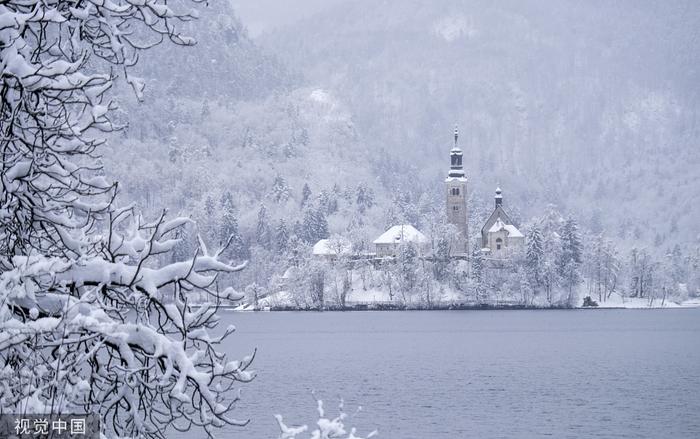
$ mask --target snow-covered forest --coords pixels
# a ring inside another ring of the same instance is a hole
[[[241,291],[255,291],[254,297],[280,292],[280,279],[290,266],[300,266],[306,283],[290,293],[300,305],[311,303],[308,271],[322,271],[325,299],[339,295],[335,286],[345,283],[350,301],[372,297],[368,290],[388,292],[397,278],[383,269],[370,271],[371,282],[356,283],[354,269],[338,278],[338,267],[311,261],[310,245],[334,234],[350,239],[356,254],[368,251],[373,239],[393,224],[409,223],[429,235],[436,253],[444,228],[442,188],[453,123],[460,125],[469,185],[469,220],[474,242],[491,208],[491,194],[497,183],[508,189],[506,206],[525,232],[544,231],[543,257],[555,265],[561,245],[547,241],[569,217],[577,223],[581,246],[576,291],[604,298],[668,296],[678,301],[698,293],[699,236],[697,231],[698,135],[697,52],[692,38],[699,13],[689,2],[635,7],[632,2],[597,6],[568,1],[547,6],[522,2],[494,5],[489,2],[411,2],[410,8],[389,2],[367,9],[362,1],[335,2],[314,16],[251,39],[233,7],[226,3],[210,4],[201,14],[211,25],[186,24],[185,29],[197,39],[199,45],[175,53],[163,46],[137,67],[148,85],[145,104],[138,104],[125,93],[121,108],[130,125],[104,152],[105,167],[121,184],[122,195],[150,213],[166,208],[194,219],[205,240],[214,245],[233,233],[229,256],[250,261],[249,270],[226,279]],[[560,268],[549,295],[531,275],[524,286],[525,263],[498,272],[495,280],[464,280],[465,267],[434,268],[432,263],[422,263],[423,276],[416,291],[428,288],[447,301],[495,301],[502,295],[543,306],[570,298]],[[197,246],[194,227],[176,251],[188,254]]]

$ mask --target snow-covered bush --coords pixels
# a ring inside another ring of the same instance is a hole
[[[0,3],[0,149],[3,155],[0,170],[0,413],[83,412],[100,414],[106,437],[163,437],[168,426],[185,429],[198,425],[210,434],[216,426],[246,423],[230,417],[238,397],[234,386],[254,378],[249,369],[253,356],[230,362],[215,347],[234,330],[230,327],[215,336],[217,303],[239,297],[233,289],[218,289],[217,274],[237,272],[244,267],[220,260],[226,245],[210,251],[200,238],[198,248],[181,261],[172,257],[177,233],[189,220],[184,218],[166,219],[165,213],[149,223],[130,207],[119,209],[114,204],[118,186],[105,179],[97,149],[106,141],[100,136],[120,128],[114,119],[116,105],[107,97],[116,75],[121,73],[140,98],[144,83],[128,73],[144,50],[166,39],[185,46],[194,42],[176,32],[176,23],[194,18],[195,12],[176,13],[167,1],[99,0],[8,0]],[[212,304],[193,309],[189,298],[203,294],[210,296]],[[186,0],[176,4],[183,6],[200,0]]]
[[[344,410],[344,404],[342,400],[339,405],[339,414],[334,418],[327,418],[325,412],[322,400],[317,400],[317,407],[319,418],[316,423],[317,428],[312,431],[309,437],[311,439],[341,439],[363,439],[363,437],[356,436],[357,430],[353,426],[348,433],[344,423],[348,417],[347,413]],[[294,439],[298,436],[308,431],[308,425],[294,426],[286,426],[281,415],[275,415],[280,431],[279,439]],[[375,429],[364,438],[368,439],[377,436],[378,432]]]

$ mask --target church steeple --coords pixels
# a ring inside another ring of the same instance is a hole
[[[450,168],[448,176],[445,180],[446,190],[446,214],[448,222],[455,226],[457,233],[451,238],[450,251],[450,255],[466,255],[468,251],[467,196],[467,179],[463,167],[463,154],[458,144],[459,134],[457,126],[455,126],[454,135],[454,145],[450,152]]]
[[[448,177],[457,178],[464,178],[465,176],[463,168],[463,154],[461,150],[458,145],[458,140],[459,134],[457,126],[455,124],[454,137],[454,146],[450,152],[450,169]]]
[[[502,205],[503,198],[502,195],[502,191],[499,186],[496,188],[495,203],[495,207],[497,208]]]

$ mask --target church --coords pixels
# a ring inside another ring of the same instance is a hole
[[[469,241],[468,212],[468,182],[463,163],[463,153],[458,144],[459,132],[455,126],[454,137],[454,145],[450,151],[450,168],[445,179],[446,218],[448,223],[454,226],[455,233],[450,240],[450,257],[460,259],[469,259],[471,245]],[[482,256],[487,259],[496,260],[507,259],[524,249],[524,236],[513,222],[503,206],[502,189],[496,188],[495,208],[481,229],[480,246]],[[376,258],[395,258],[402,243],[409,242],[415,246],[420,256],[430,252],[430,240],[412,225],[408,224],[391,225],[391,227],[373,241],[374,251],[366,255]],[[322,239],[313,246],[313,256],[322,259],[333,260],[343,254],[351,254],[351,244],[346,238],[338,238],[334,240]]]
[[[484,225],[481,230],[481,245],[484,256],[496,259],[506,259],[524,248],[524,236],[513,223],[510,217],[504,209],[502,203],[503,200],[501,188],[497,188],[495,198],[495,208]]]
[[[459,133],[455,126],[454,137],[454,145],[450,152],[450,169],[445,180],[446,202],[446,217],[448,222],[456,227],[458,233],[452,240],[450,248],[452,257],[467,258],[470,245],[468,223],[467,186],[468,181],[463,166],[463,153],[458,144]],[[501,188],[497,188],[495,198],[495,209],[481,229],[481,252],[484,257],[492,259],[507,259],[524,248],[524,236],[515,225],[503,207],[503,197]]]

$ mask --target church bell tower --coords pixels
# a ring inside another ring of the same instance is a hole
[[[468,255],[468,249],[467,199],[467,179],[463,167],[463,153],[458,144],[458,139],[459,135],[457,127],[455,125],[454,138],[454,146],[450,152],[450,169],[447,178],[445,179],[446,195],[446,206],[448,223],[453,224],[457,230],[457,235],[452,239],[451,246],[451,255]]]

